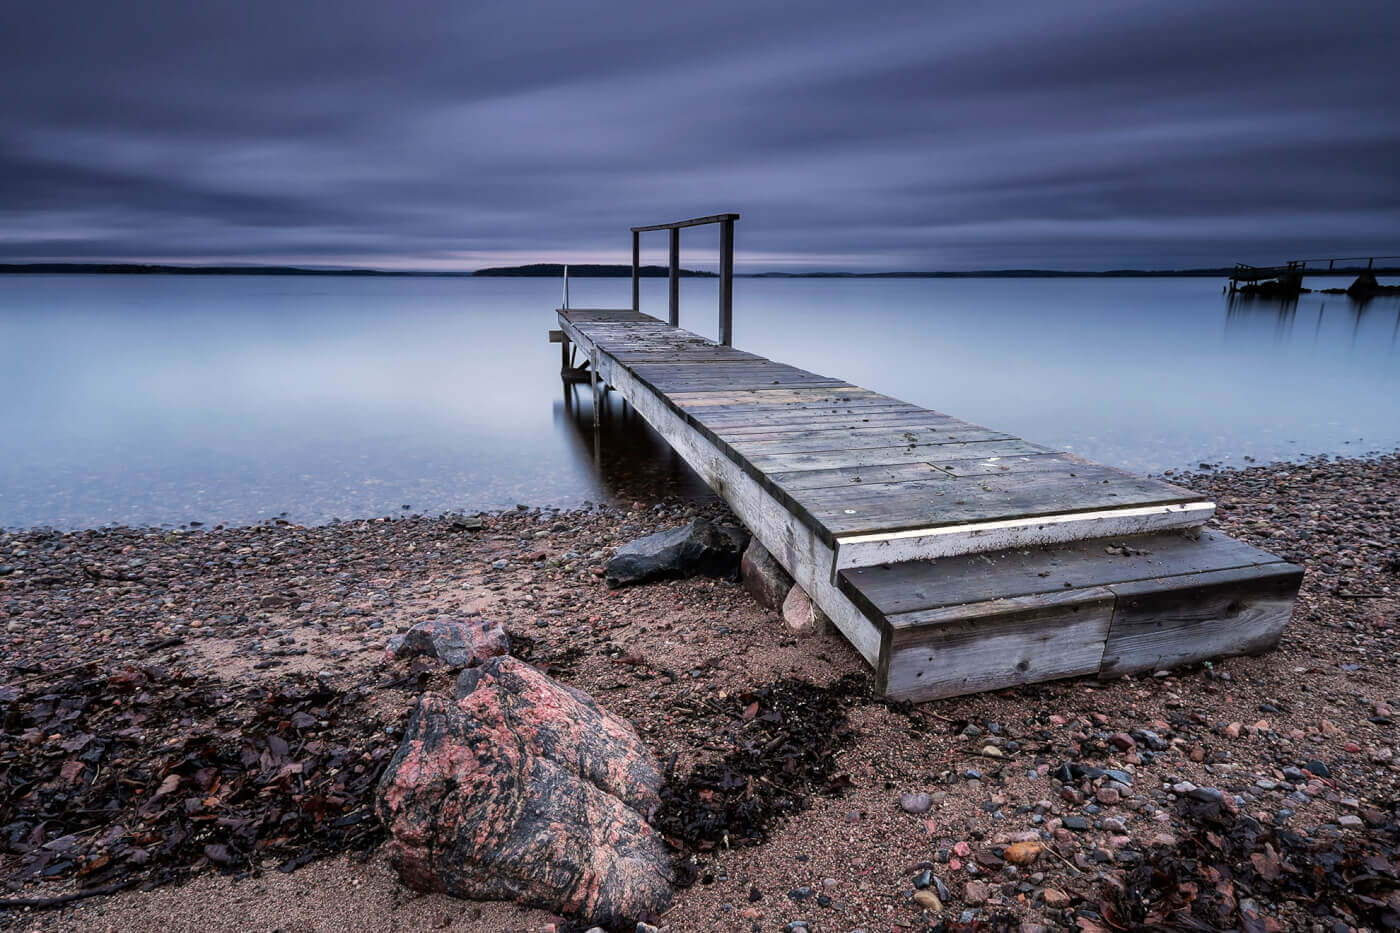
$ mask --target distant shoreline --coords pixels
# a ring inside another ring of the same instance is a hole
[[[380,270],[376,269],[323,269],[288,266],[187,266],[163,264],[116,263],[0,263],[0,274],[120,275],[335,276],[400,278],[420,277],[443,278],[489,277],[558,278],[562,276],[562,264],[539,264],[486,268],[473,271]],[[1232,267],[1173,270],[1122,269],[1101,271],[1034,269],[1009,269],[938,271],[851,272],[832,271],[735,273],[738,278],[851,279],[1023,278],[1196,278],[1229,276]],[[569,276],[580,278],[630,278],[631,265],[570,264]],[[1351,267],[1307,273],[1311,277],[1353,277],[1365,269]],[[665,266],[649,265],[640,268],[642,278],[665,278],[669,272]],[[715,273],[701,270],[681,269],[681,278],[717,278]],[[1376,275],[1400,275],[1400,266],[1373,270]]]

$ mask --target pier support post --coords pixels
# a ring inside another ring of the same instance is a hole
[[[591,354],[590,363],[591,384],[593,395],[593,425],[595,433],[600,429],[600,419],[599,406],[600,392],[598,368],[598,359],[596,351]]]
[[[640,250],[639,246],[640,232],[635,230],[632,233],[632,311],[639,311],[640,305],[640,286],[639,282],[640,270]]]
[[[680,233],[679,228],[672,228],[669,232],[669,325],[675,327],[679,327],[679,255]]]
[[[718,333],[719,343],[725,346],[732,346],[733,272],[734,221],[728,218],[720,222],[720,258],[719,311],[719,324]]]

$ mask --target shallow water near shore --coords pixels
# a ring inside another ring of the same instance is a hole
[[[590,392],[566,393],[558,383],[559,348],[546,342],[560,285],[553,279],[286,277],[0,276],[0,527],[249,523],[281,515],[298,522],[534,504],[709,495],[702,484],[634,412],[612,399],[595,436]],[[735,345],[1138,473],[1394,449],[1400,438],[1400,299],[1375,299],[1363,307],[1342,296],[1304,295],[1294,306],[1226,299],[1218,279],[902,279],[796,280],[740,278],[735,285]],[[712,338],[715,330],[715,280],[682,282],[682,325]],[[625,279],[574,280],[573,306],[618,307],[629,299]],[[665,314],[665,281],[643,281],[643,311]]]

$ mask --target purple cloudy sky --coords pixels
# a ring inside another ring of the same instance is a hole
[[[625,261],[626,226],[738,210],[739,270],[1183,267],[1400,250],[1400,2],[1241,2],[829,3],[613,3],[456,0],[197,0],[65,0],[0,6],[0,260],[231,261],[451,269],[530,261]],[[714,228],[694,234],[688,266],[712,260]]]

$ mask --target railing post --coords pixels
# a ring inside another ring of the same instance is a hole
[[[674,327],[679,327],[679,252],[680,232],[679,228],[670,228],[669,233],[669,324]]]
[[[632,309],[638,312],[640,308],[640,287],[639,283],[640,267],[640,250],[639,246],[640,232],[633,230],[632,235]]]
[[[732,347],[733,264],[734,224],[733,219],[724,219],[720,225],[720,273],[719,296],[719,344]]]

